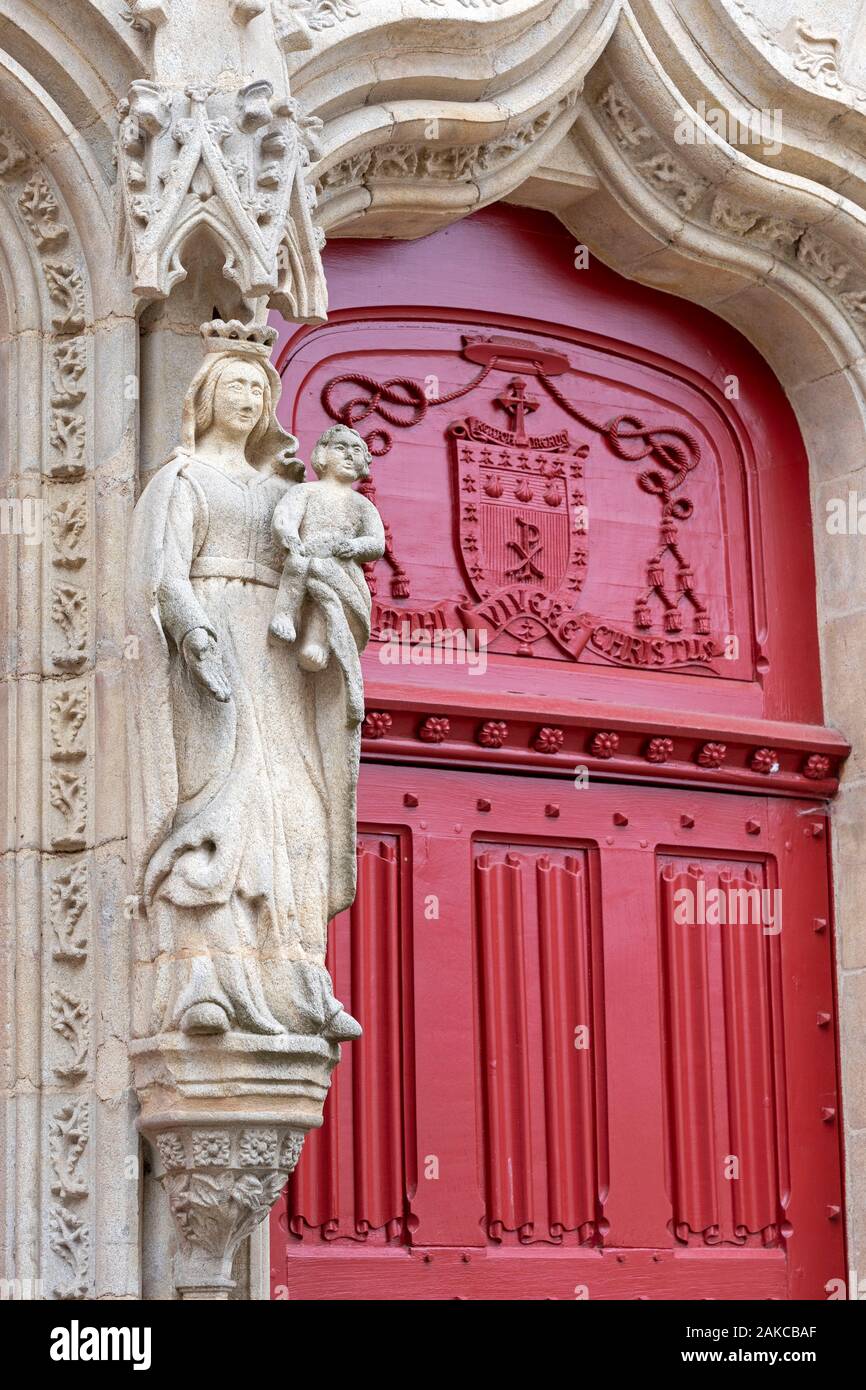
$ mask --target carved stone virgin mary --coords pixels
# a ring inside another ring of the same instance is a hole
[[[274,415],[281,383],[268,358],[276,331],[217,321],[201,326],[206,358],[185,396],[181,444],[147,486],[135,508],[128,559],[127,608],[129,631],[139,638],[140,659],[130,669],[128,719],[132,848],[136,889],[149,927],[135,1022],[136,1034],[317,1034],[332,1040],[356,1037],[361,1029],[334,997],[325,961],[327,923],[353,900],[355,888],[355,794],[359,754],[359,709],[348,701],[345,670],[333,660],[324,671],[302,670],[294,647],[268,634],[283,558],[270,530],[276,503],[304,476],[295,438],[282,430]],[[335,643],[361,650],[369,635],[369,595],[362,580],[349,594],[335,563],[332,591],[325,562],[319,573]]]

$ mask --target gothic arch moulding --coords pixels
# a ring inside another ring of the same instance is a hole
[[[2,889],[12,968],[4,981],[7,1008],[15,1023],[13,1049],[7,1054],[6,1154],[3,1229],[11,1242],[2,1262],[10,1277],[36,1283],[43,1296],[75,1299],[135,1291],[137,1195],[124,1170],[137,1149],[123,1048],[129,987],[129,931],[124,916],[122,769],[111,760],[112,727],[121,714],[122,602],[115,565],[99,536],[122,537],[135,464],[135,338],[127,285],[112,270],[113,230],[105,181],[91,148],[33,75],[6,56],[0,66],[0,275],[3,291],[6,442],[3,487],[4,746],[11,750],[6,794]],[[123,1222],[129,1247],[108,1238],[109,1225]]]

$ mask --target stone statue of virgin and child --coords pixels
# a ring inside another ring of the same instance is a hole
[[[276,330],[216,320],[200,329],[206,356],[185,397],[180,445],[148,483],[134,511],[127,568],[127,630],[138,637],[138,661],[130,663],[127,718],[130,774],[130,835],[136,892],[147,926],[134,1031],[138,1034],[316,1034],[335,1041],[359,1036],[360,1027],[335,997],[325,962],[328,922],[353,901],[355,890],[355,812],[363,697],[359,656],[369,637],[371,600],[361,567],[384,553],[383,526],[373,505],[351,485],[367,475],[371,455],[357,432],[338,424],[320,436],[310,459],[317,481],[306,482],[297,441],[276,420],[281,381],[269,359]]]

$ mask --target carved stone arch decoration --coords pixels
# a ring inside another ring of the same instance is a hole
[[[767,60],[768,39],[755,37],[735,0],[724,0],[714,31],[720,52],[737,54],[758,99],[771,96],[770,70],[788,102],[778,144],[768,156],[756,107],[750,131],[731,84],[700,49],[701,27],[686,7],[665,0],[519,3],[509,0],[476,13],[462,31],[483,30],[483,47],[499,45],[496,72],[468,63],[447,81],[433,74],[451,43],[445,21],[463,0],[431,1],[409,40],[386,7],[309,5],[314,49],[289,55],[293,90],[309,114],[322,118],[321,153],[309,172],[319,194],[319,219],[330,236],[418,236],[499,198],[553,209],[571,227],[583,222],[584,239],[601,258],[633,277],[677,293],[677,267],[689,267],[680,292],[710,305],[752,337],[766,318],[733,301],[749,283],[780,300],[774,312],[802,321],[796,335],[817,376],[861,358],[866,318],[866,221],[857,203],[831,190],[843,176],[858,189],[865,169],[866,98],[836,74],[806,61],[816,42],[800,35],[781,75]],[[723,104],[730,143],[692,107],[691,100]],[[774,332],[758,345],[786,381],[797,381],[795,365],[782,359]],[[808,160],[803,150],[820,119],[832,131]],[[674,54],[660,41],[666,26],[679,40]]]
[[[89,149],[92,160],[106,182],[111,182],[113,153],[116,128],[114,107],[133,79],[143,73],[146,63],[146,46],[143,35],[133,27],[121,6],[108,7],[95,0],[76,0],[76,4],[59,8],[34,0],[11,0],[2,6],[4,61],[18,64],[54,107],[70,116],[69,130]]]
[[[125,815],[108,749],[119,744],[120,686],[124,639],[118,575],[100,535],[122,536],[135,465],[135,326],[127,310],[129,290],[112,268],[112,228],[103,176],[90,148],[46,91],[12,59],[5,57],[0,68],[0,277],[2,281],[6,442],[2,493],[3,516],[4,746],[11,750],[2,867],[5,914],[15,968],[6,981],[6,1006],[16,1022],[13,1105],[9,1109],[5,1200],[15,1211],[3,1268],[46,1298],[76,1299],[134,1293],[137,1197],[125,1168],[138,1148],[131,1113],[128,1068],[122,1046],[130,981],[128,932],[123,917]],[[113,1245],[121,1223],[130,1245]]]
[[[319,157],[313,169],[321,225],[330,234],[416,236],[512,193],[560,143],[574,120],[576,100],[585,76],[607,41],[617,6],[570,0],[502,0],[468,11],[462,0],[424,0],[410,28],[398,7],[340,9],[326,30],[323,5],[313,5],[313,52],[291,55],[292,88],[308,112],[323,119]],[[455,49],[454,13],[460,16],[461,45]]]
[[[562,213],[567,226],[581,225],[590,248],[629,277],[705,304],[744,332],[768,360],[790,391],[841,367],[860,390],[866,275],[866,221],[857,205],[808,180],[771,168],[718,138],[694,116],[696,142],[678,145],[676,133],[687,104],[661,69],[631,17],[624,17],[584,89],[571,138],[595,170],[599,191]],[[780,321],[791,327],[791,333],[779,333]]]

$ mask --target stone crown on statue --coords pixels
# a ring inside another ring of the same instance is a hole
[[[238,320],[223,321],[217,317],[200,325],[200,332],[205,353],[230,351],[246,353],[268,359],[277,336],[277,329],[264,325],[247,325]]]

